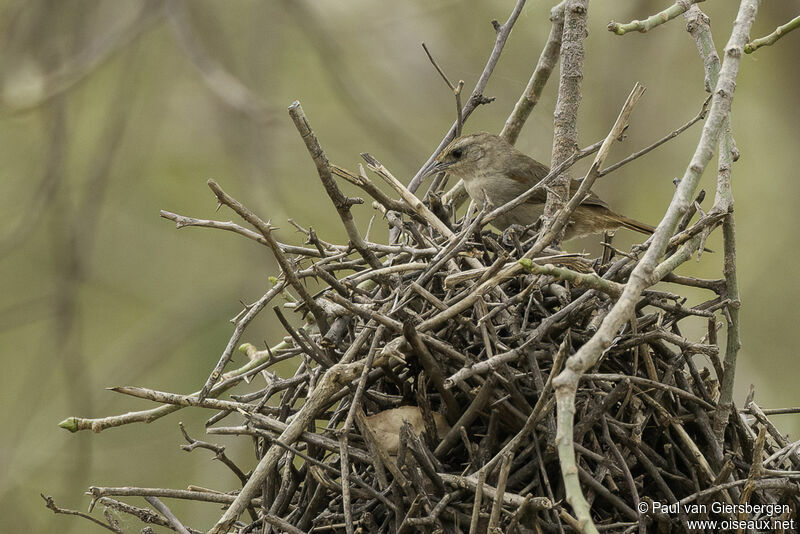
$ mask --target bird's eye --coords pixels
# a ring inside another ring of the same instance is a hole
[[[455,148],[451,153],[453,157],[453,158],[457,160],[461,158],[463,154],[463,152],[461,148]]]

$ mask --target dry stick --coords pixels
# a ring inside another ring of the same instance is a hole
[[[495,375],[491,375],[483,384],[475,397],[444,437],[434,451],[434,457],[441,459],[455,445],[459,438],[462,431],[466,433],[465,429],[470,427],[472,423],[486,406],[493,393],[497,381]]]
[[[636,31],[642,33],[646,32],[677,17],[688,10],[695,3],[705,1],[703,0],[677,0],[675,4],[664,10],[641,21],[637,19],[625,24],[621,24],[613,21],[609,22],[607,29],[612,32],[618,35],[623,35],[629,32]]]
[[[670,237],[682,214],[686,210],[693,197],[700,177],[711,157],[721,134],[721,129],[730,109],[741,53],[757,10],[758,0],[743,0],[735,22],[707,121],[704,126],[700,141],[665,215],[654,234],[650,246],[641,261],[632,272],[623,294],[603,321],[596,334],[587,342],[568,361],[565,369],[554,382],[558,404],[558,431],[556,442],[568,501],[577,515],[584,533],[598,533],[592,521],[589,506],[581,491],[572,437],[575,409],[575,397],[580,376],[596,363],[604,351],[608,348],[619,329],[629,318],[643,290],[657,281],[652,275],[656,262],[666,248]]]
[[[45,501],[47,508],[51,510],[56,514],[61,514],[78,516],[93,522],[115,533],[121,534],[122,530],[118,526],[105,523],[86,513],[75,510],[58,507],[51,496],[46,496],[43,494],[39,494]]]
[[[724,373],[720,381],[720,396],[714,422],[715,430],[719,443],[723,444],[725,431],[730,415],[733,410],[733,392],[735,380],[736,361],[741,344],[739,332],[739,311],[740,305],[737,274],[736,273],[736,253],[734,216],[731,211],[726,217],[723,223],[724,257],[723,262],[723,271],[726,280],[727,296],[730,302],[726,309],[728,313],[727,339],[724,366]],[[723,142],[720,151],[720,159],[726,158],[725,154],[727,143]]]
[[[59,423],[60,427],[73,432],[88,430],[98,433],[108,428],[139,422],[149,423],[176,411],[180,410],[183,406],[169,405],[152,409],[101,418],[88,418],[70,417]],[[282,292],[286,286],[286,282],[281,282],[272,288],[255,303],[251,305],[248,311],[238,322],[223,354],[223,358],[232,353],[247,326],[274,297]],[[271,360],[271,356],[266,355],[262,357],[252,360],[243,366],[228,373],[229,377],[214,387],[207,396],[216,397],[231,388],[246,377],[258,372],[257,368]],[[285,343],[281,342],[270,349],[274,351],[286,347]],[[198,391],[191,394],[193,396],[202,393]]]
[[[161,210],[159,215],[163,218],[174,221],[178,229],[191,226],[212,228],[224,230],[239,234],[263,245],[267,245],[267,241],[258,233],[243,227],[230,221],[222,221],[192,218],[163,210]],[[285,253],[316,257],[324,257],[319,250],[310,248],[279,243],[281,250]],[[348,248],[339,246],[340,252]]]
[[[325,369],[329,368],[333,364],[330,360],[312,340],[308,339],[308,345],[304,340],[292,326],[285,317],[278,306],[274,306],[273,311],[281,324],[300,349],[312,359]]]
[[[739,504],[743,505],[749,502],[750,498],[756,487],[755,483],[757,479],[761,478],[764,469],[762,464],[763,458],[763,452],[766,439],[766,428],[762,426],[759,431],[755,444],[753,448],[752,459],[747,481],[742,489]],[[743,522],[747,520],[747,515],[745,511],[741,511],[738,515],[737,519]],[[739,533],[743,530],[739,528]]]
[[[303,433],[308,424],[314,420],[319,411],[324,409],[330,398],[342,388],[346,386],[360,374],[363,366],[363,361],[353,363],[338,363],[327,370],[314,390],[307,398],[305,403],[278,438],[282,443],[293,444]],[[248,502],[257,494],[268,473],[272,472],[284,451],[278,446],[273,445],[267,451],[253,471],[249,479],[235,500],[209,532],[209,534],[221,534],[228,531],[247,506]]]
[[[145,500],[150,504],[167,519],[175,531],[181,534],[190,534],[189,530],[185,527],[169,508],[161,500],[154,496],[145,496]]]
[[[235,500],[235,496],[224,493],[212,491],[199,491],[163,488],[135,487],[103,487],[91,486],[88,492],[92,497],[93,502],[102,497],[111,496],[136,496],[141,497],[152,496],[164,498],[170,498],[222,504],[232,504]],[[249,504],[256,506],[260,505],[260,499],[253,499]]]
[[[257,522],[266,523],[278,529],[282,532],[288,534],[306,534],[305,532],[283,519],[273,514],[268,513],[266,514],[262,514]]]
[[[485,102],[483,92],[496,65],[513,27],[520,14],[526,0],[517,0],[513,9],[505,23],[499,25],[494,21],[497,34],[494,46],[483,70],[473,90],[462,111],[462,124],[477,107],[477,106]],[[442,150],[455,138],[455,134],[458,124],[454,123],[437,148],[420,168],[409,183],[408,188],[412,193],[418,189],[424,177],[424,172]]]
[[[686,497],[677,502],[682,509],[686,505],[700,498],[708,496],[728,489],[746,484],[749,479],[739,479],[702,490]],[[755,481],[756,488],[764,488],[769,489],[776,483],[782,482],[790,478],[796,478],[784,476],[785,477],[767,478]]]
[[[376,201],[386,208],[387,211],[395,211],[407,214],[414,217],[416,214],[407,203],[393,199],[387,195],[370,180],[366,176],[358,175],[334,164],[330,165],[332,173],[359,187]],[[424,220],[420,219],[421,223]]]
[[[500,496],[496,488],[490,485],[484,483],[482,487],[482,494],[492,500],[498,499],[502,500],[504,504],[509,506],[518,507],[526,503],[526,498],[514,493],[506,492]],[[438,474],[444,482],[459,488],[475,492],[477,493],[479,483],[479,479],[474,474],[467,477],[443,473]],[[552,501],[546,497],[532,497],[527,503],[531,510],[539,511],[552,509],[553,505]]]
[[[619,161],[599,171],[598,177],[602,177],[614,171],[633,160],[643,156],[658,147],[679,135],[697,122],[705,118],[712,97],[708,97],[704,102],[700,110],[697,115],[681,126],[650,145],[640,150],[633,153]]]
[[[766,415],[777,415],[796,414],[800,414],[800,407],[790,407],[788,408],[766,409],[762,409],[762,413]],[[749,412],[745,409],[739,411],[744,412]]]
[[[346,197],[339,188],[332,176],[330,164],[316,136],[310,127],[299,101],[295,101],[288,108],[289,114],[306,145],[307,149],[315,164],[320,179],[327,193],[334,205],[345,227],[349,239],[353,246],[371,267],[380,268],[381,264],[375,254],[370,250],[358,231],[349,208],[360,201]]]
[[[321,333],[324,334],[329,328],[325,311],[317,304],[300,281],[295,273],[295,269],[289,262],[272,234],[272,227],[265,222],[237,200],[229,195],[213,180],[208,180],[208,185],[215,195],[220,203],[229,207],[257,229],[266,240],[287,281],[295,290],[314,316]],[[232,348],[229,352],[227,348],[204,385],[200,397],[204,399],[217,381],[232,355]]]
[[[499,529],[500,515],[502,508],[503,496],[505,495],[506,485],[514,456],[513,453],[507,453],[503,458],[498,479],[497,488],[497,497],[494,502],[490,514],[487,532],[495,532],[495,529]]]
[[[457,137],[460,136],[462,132],[463,122],[463,117],[461,99],[461,92],[465,83],[461,79],[456,86],[453,85],[435,60],[424,42],[421,45],[424,50],[429,60],[453,93],[456,101],[456,129],[453,136]]]
[[[190,452],[197,448],[204,448],[213,451],[215,454],[214,458],[220,461],[230,469],[239,479],[242,484],[246,483],[247,477],[241,470],[225,453],[225,447],[223,446],[194,439],[190,437],[182,422],[179,422],[179,427],[184,437],[190,445],[181,445],[181,449],[187,452]]]
[[[376,159],[368,153],[362,153],[361,156],[366,162],[369,169],[377,174],[401,196],[405,202],[433,228],[442,235],[448,238],[452,238],[455,234],[432,212],[423,203],[420,199],[416,197],[410,189],[406,187],[395,177]]]
[[[764,37],[756,39],[745,45],[744,52],[749,54],[763,46],[769,46],[773,44],[789,32],[800,27],[800,15],[787,23],[776,28],[774,32]]]
[[[568,0],[565,9],[565,19],[561,47],[561,57],[558,95],[554,112],[554,134],[551,161],[551,169],[570,158],[578,150],[578,132],[577,128],[578,110],[581,100],[581,83],[583,78],[584,42],[587,35],[588,0]],[[557,214],[566,204],[569,196],[570,176],[565,172],[554,179],[548,191],[542,219],[545,226],[551,226]],[[564,229],[559,229],[555,236],[555,242],[560,241]]]
[[[470,524],[469,534],[478,534],[478,527],[481,504],[482,506],[483,491],[487,474],[486,472],[481,472],[478,477],[474,492],[474,498]]]

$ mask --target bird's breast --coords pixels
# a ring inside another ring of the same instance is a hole
[[[476,173],[471,177],[464,180],[466,190],[472,199],[480,206],[486,197],[494,207],[498,207],[515,198],[527,190],[529,186],[496,173],[482,171]]]
[[[488,199],[494,209],[499,207],[514,199],[530,188],[530,186],[500,175],[480,171],[464,181],[465,187],[468,193],[478,206],[482,205],[484,198]],[[491,223],[496,227],[502,230],[513,224],[522,225],[528,225],[533,223],[542,215],[544,204],[529,201],[497,218]]]

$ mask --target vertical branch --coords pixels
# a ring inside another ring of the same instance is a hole
[[[504,138],[512,144],[516,142],[523,126],[533,109],[540,99],[542,92],[558,60],[562,42],[562,37],[564,26],[564,9],[565,1],[552,8],[550,18],[552,25],[548,38],[542,50],[535,68],[525,90],[515,105],[514,109],[507,119],[499,135]]]
[[[718,175],[715,202],[712,210],[721,213],[727,213],[723,222],[723,236],[724,246],[723,273],[726,283],[726,292],[730,303],[726,308],[728,324],[724,370],[720,379],[720,396],[713,422],[713,430],[720,445],[724,442],[724,434],[730,414],[733,409],[733,393],[736,362],[741,343],[739,331],[739,309],[740,305],[736,267],[735,225],[733,210],[734,203],[731,182],[732,166],[736,158],[736,148],[730,129],[730,115],[724,120],[719,152]],[[695,40],[704,65],[706,88],[713,87],[718,83],[720,68],[719,58],[714,46],[708,17],[694,4],[686,14],[687,30]]]
[[[569,0],[565,7],[565,16],[561,48],[561,64],[558,96],[554,116],[554,136],[551,163],[551,168],[554,168],[572,156],[578,150],[578,132],[577,127],[578,111],[581,100],[581,87],[583,75],[584,49],[584,41],[587,35],[588,0]],[[569,172],[564,172],[554,179],[548,192],[543,216],[546,224],[553,220],[557,212],[568,202],[570,178]],[[560,241],[561,231],[554,241]]]
[[[742,0],[725,53],[725,58],[719,74],[708,120],[705,125],[699,143],[668,208],[653,236],[650,248],[631,274],[622,295],[602,322],[596,333],[567,362],[566,367],[554,382],[558,407],[557,415],[558,425],[556,442],[567,499],[577,516],[583,532],[594,534],[598,532],[591,519],[590,507],[581,491],[573,439],[575,399],[579,379],[600,357],[610,346],[619,329],[628,321],[643,290],[658,281],[653,271],[657,261],[664,251],[679,220],[690,204],[701,175],[711,158],[722,133],[724,124],[730,111],[741,55],[757,11],[759,0]]]
[[[713,423],[715,434],[719,443],[724,443],[724,435],[730,415],[733,410],[733,395],[737,357],[741,344],[739,324],[740,299],[736,265],[736,246],[734,208],[734,203],[731,185],[731,168],[734,161],[736,149],[729,130],[724,133],[720,144],[717,195],[715,206],[727,214],[723,220],[723,273],[726,285],[726,292],[729,303],[726,307],[727,334],[723,376],[719,377],[720,383],[720,395]]]

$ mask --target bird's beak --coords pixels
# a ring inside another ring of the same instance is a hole
[[[450,162],[443,162],[434,160],[425,168],[422,174],[422,178],[426,178],[437,173],[445,170],[450,167],[454,163]]]

